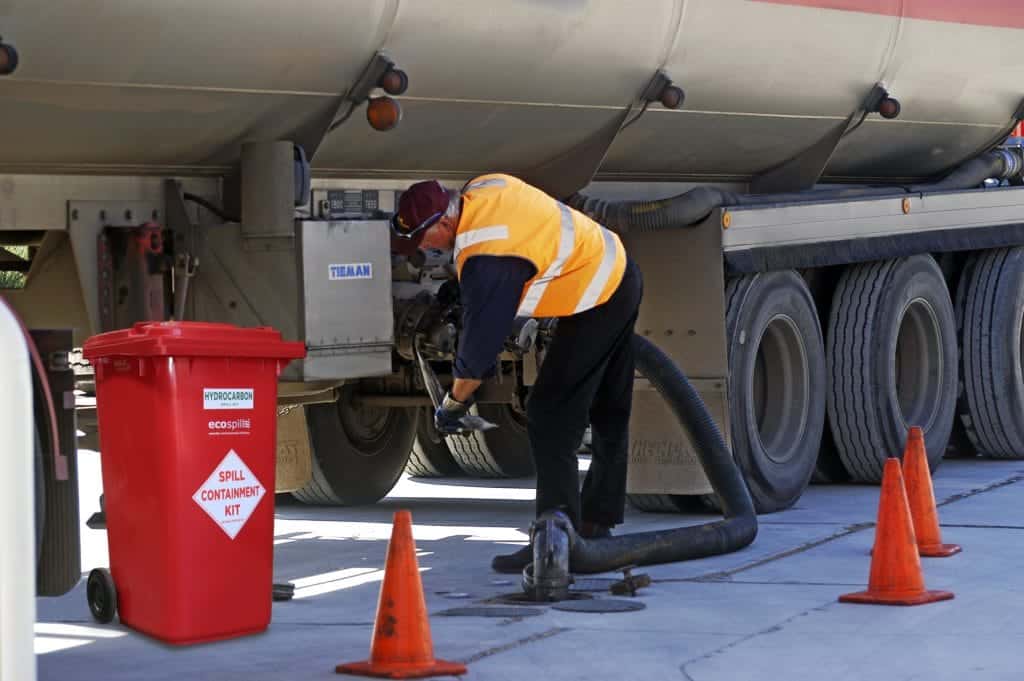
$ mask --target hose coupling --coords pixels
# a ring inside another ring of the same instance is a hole
[[[566,600],[570,597],[569,591],[572,581],[569,562],[571,550],[575,537],[575,533],[571,521],[562,511],[547,511],[536,520],[531,528],[531,543],[533,547],[534,562],[524,568],[522,580],[523,590],[529,599],[538,602],[552,602]]]

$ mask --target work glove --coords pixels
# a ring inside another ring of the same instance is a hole
[[[461,421],[467,415],[474,402],[472,396],[465,402],[458,401],[448,392],[435,412],[435,426],[440,433],[447,435],[459,434],[467,430]]]
[[[497,428],[497,426],[479,416],[468,413],[475,402],[471,396],[466,402],[461,402],[453,398],[449,391],[445,396],[440,406],[435,412],[435,427],[443,435],[464,435],[474,431],[485,431]]]

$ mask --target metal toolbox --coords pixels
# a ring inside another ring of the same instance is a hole
[[[303,380],[344,379],[381,375],[391,373],[394,330],[391,294],[390,232],[386,220],[367,221],[300,221],[297,228],[300,281],[300,334],[307,344],[308,352],[302,370]]]

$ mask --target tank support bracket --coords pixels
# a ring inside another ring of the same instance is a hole
[[[812,145],[789,160],[754,177],[750,183],[750,193],[757,194],[786,193],[811,189],[821,177],[829,161],[843,138],[857,129],[869,113],[877,111],[881,102],[888,97],[888,93],[881,83],[876,83],[864,100],[860,108],[856,110],[844,121],[836,125]]]

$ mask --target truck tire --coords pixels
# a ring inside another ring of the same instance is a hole
[[[302,488],[291,493],[296,499],[306,504],[351,506],[374,503],[388,494],[403,472],[415,438],[419,411],[415,408],[389,408],[358,406],[351,398],[352,390],[347,389],[336,403],[306,406],[312,455],[312,479]]]
[[[920,426],[924,432],[930,467],[933,471],[940,463],[950,437],[956,404],[957,366],[956,330],[953,307],[942,272],[931,255],[915,255],[910,257],[851,266],[845,271],[836,290],[828,330],[827,359],[831,383],[827,403],[829,419],[838,454],[855,482],[879,482],[886,458],[901,456],[909,426]]]
[[[743,473],[758,513],[776,512],[790,507],[806,489],[815,468],[824,429],[827,380],[823,340],[814,300],[804,280],[795,271],[777,271],[731,279],[726,288],[726,328],[729,360],[730,392],[729,400],[733,455]]]
[[[437,432],[432,423],[433,415],[431,409],[425,409],[420,412],[416,438],[405,469],[410,476],[417,477],[449,477],[462,475],[462,471],[444,440]]]
[[[79,506],[79,490],[74,410],[58,399],[74,390],[74,377],[71,371],[52,370],[48,377],[50,387],[57,402],[57,434],[67,466],[67,480],[57,480],[53,451],[58,447],[53,441],[43,407],[42,390],[37,376],[35,383],[36,413],[36,444],[41,454],[43,518],[37,565],[36,596],[59,597],[71,591],[81,579],[81,548]],[[33,337],[42,356],[64,351],[64,332],[33,332]],[[37,519],[40,512],[37,505]]]
[[[945,458],[976,458],[979,454],[979,448],[967,399],[965,370],[964,343],[967,292],[974,277],[973,272],[977,268],[982,252],[967,255],[960,270],[954,298],[954,309],[959,345],[958,382],[956,416]]]
[[[676,514],[687,509],[687,503],[688,497],[684,495],[662,494],[628,494],[627,499],[630,505],[634,508],[643,512],[658,513],[671,513]]]
[[[455,460],[464,473],[471,476],[490,478],[515,478],[532,476],[535,472],[527,435],[525,416],[514,410],[511,405],[497,404],[479,404],[473,409],[483,418],[499,426],[495,430],[463,436],[446,437],[446,442]]]
[[[963,293],[962,356],[962,372],[964,392],[962,419],[968,436],[982,455],[995,458],[1024,458],[1024,346],[1022,327],[1024,320],[1024,248],[1016,247],[981,252],[972,256],[965,270],[960,289]]]
[[[33,455],[34,463],[34,510],[35,520],[34,524],[35,536],[35,557],[37,564],[41,557],[45,530],[46,508],[46,492],[45,471],[42,447],[37,427],[34,433],[34,451]]]
[[[826,418],[826,426],[823,432],[821,448],[818,454],[817,460],[811,482],[815,484],[832,484],[849,482],[851,478],[839,456],[832,434],[830,426]]]
[[[68,479],[64,481],[57,480],[53,468],[52,457],[44,451],[44,472],[44,498],[45,506],[37,573],[37,595],[49,597],[61,596],[69,592],[81,579],[81,557],[79,523],[78,479],[75,453],[66,453],[68,465]]]

